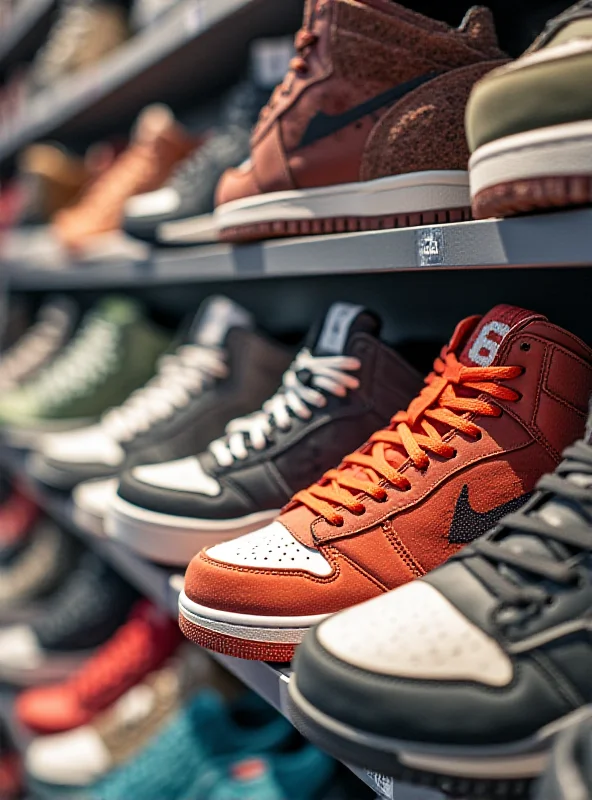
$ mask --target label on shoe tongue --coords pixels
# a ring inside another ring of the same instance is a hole
[[[213,296],[202,303],[191,327],[189,335],[189,340],[199,345],[207,347],[219,347],[223,345],[230,329],[237,327],[251,330],[254,326],[254,319],[250,313],[230,299],[223,296]]]
[[[295,55],[292,37],[282,37],[280,38],[269,38],[255,40],[250,47],[251,68],[254,82],[261,88],[272,89],[283,80],[288,69],[290,61]]]
[[[495,307],[479,321],[459,357],[459,362],[466,366],[485,367],[494,364],[500,347],[505,338],[516,325],[528,319],[544,319],[544,317],[528,310],[513,306],[502,304]]]
[[[339,302],[332,305],[327,312],[313,349],[316,355],[340,355],[344,353],[350,335],[357,330],[363,330],[374,333],[378,331],[379,321],[362,306]]]

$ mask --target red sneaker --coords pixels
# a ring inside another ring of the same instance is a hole
[[[40,513],[39,509],[35,502],[17,489],[17,488],[10,489],[5,498],[0,501],[0,565],[23,543]]]
[[[172,620],[146,600],[138,603],[129,619],[118,631],[112,639],[71,678],[63,683],[26,690],[17,698],[16,713],[20,722],[39,733],[51,733],[69,730],[87,723],[99,712],[108,707],[124,693],[151,672],[161,666],[177,647],[181,639],[178,629]]]
[[[548,322],[544,316],[502,304],[481,319],[473,316],[459,324],[419,396],[385,428],[310,488],[297,494],[273,524],[244,537],[203,550],[189,565],[180,602],[180,624],[185,634],[198,644],[232,656],[275,661],[289,661],[307,629],[329,615],[422,576],[495,525],[502,516],[523,504],[539,478],[555,468],[565,447],[583,434],[592,382],[592,350],[573,335]]]

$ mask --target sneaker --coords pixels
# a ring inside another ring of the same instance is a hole
[[[306,486],[346,452],[387,421],[394,408],[404,407],[422,384],[419,374],[378,338],[380,321],[360,306],[337,302],[330,308],[319,330],[315,331],[308,346],[300,352],[284,376],[281,388],[257,413],[231,421],[225,436],[212,442],[201,455],[161,464],[144,465],[121,473],[118,496],[111,505],[107,519],[108,533],[138,553],[162,563],[186,566],[199,548],[257,529],[274,519],[295,491]]]
[[[263,106],[269,99],[272,89],[286,71],[293,50],[285,39],[259,40],[251,44],[251,78],[238,84],[223,100],[220,122],[210,133],[205,143],[183,161],[167,184],[154,192],[136,196],[127,201],[123,226],[125,232],[141,240],[163,244],[184,244],[214,241],[218,238],[213,216],[215,190],[220,177],[227,168],[239,165],[249,156],[251,131]]]
[[[387,0],[316,0],[307,4],[303,26],[295,40],[297,56],[260,117],[253,135],[250,159],[236,169],[227,170],[217,187],[215,220],[225,241],[240,241],[273,237],[391,228],[470,219],[464,110],[472,85],[505,57],[498,47],[490,11],[482,7],[472,7],[457,30]]]
[[[587,86],[592,48],[592,3],[582,0],[549,22],[544,31],[522,57],[514,62],[494,71],[474,87],[467,108],[467,134],[471,150],[470,175],[473,211],[476,218],[503,217],[592,204],[592,169],[589,164],[592,148],[592,117]]]
[[[53,733],[70,730],[89,723],[94,717],[118,699],[129,689],[163,664],[171,655],[179,643],[180,637],[178,629],[168,615],[161,612],[146,600],[141,600],[134,608],[129,618],[80,670],[63,683],[30,689],[20,694],[16,702],[15,713],[21,724],[38,733]]]
[[[13,488],[9,483],[0,478],[0,576],[3,568],[11,564],[16,555],[20,553],[29,541],[29,536],[34,524],[38,517],[40,512],[35,502],[17,488]]]
[[[437,786],[453,794],[491,798],[530,798],[529,781],[543,770],[555,738],[563,729],[581,717],[591,696],[589,613],[592,596],[590,557],[592,550],[592,448],[589,430],[587,439],[567,448],[555,473],[542,478],[532,499],[518,512],[511,513],[442,567],[423,579],[342,613],[320,625],[299,648],[290,689],[300,727],[313,737],[326,747],[357,764],[411,781]],[[472,511],[467,525],[475,527],[477,516]],[[347,705],[335,699],[348,697]]]
[[[62,0],[58,17],[51,29],[46,43],[38,52],[30,68],[28,80],[33,91],[49,89],[61,78],[85,67],[96,65],[104,55],[122,44],[129,36],[125,7],[117,3],[106,2],[106,0]]]
[[[145,800],[180,800],[195,779],[213,757],[234,754],[264,753],[285,743],[292,732],[291,724],[257,698],[239,702],[229,707],[218,694],[210,690],[203,690],[191,703],[175,716],[135,758],[93,786],[87,796],[89,800],[120,800],[124,798],[141,798]]]
[[[322,797],[335,770],[335,762],[319,750],[303,741],[298,748],[288,753],[271,754],[266,757],[256,756],[239,760],[233,757],[211,763],[197,776],[194,784],[180,800],[255,800],[309,800],[316,797]]]
[[[18,800],[23,797],[24,785],[23,787],[21,758],[17,752],[7,751],[9,752],[0,752],[0,797],[3,800]]]
[[[222,434],[228,421],[238,414],[253,411],[275,388],[290,360],[287,350],[257,333],[252,315],[226,297],[212,297],[202,303],[184,343],[172,354],[161,358],[156,375],[142,388],[133,393],[122,405],[107,412],[97,425],[46,437],[28,463],[29,472],[38,480],[51,487],[69,490],[81,481],[116,475],[124,466],[184,457],[204,449],[212,437]]]
[[[38,312],[34,323],[14,344],[0,355],[0,390],[2,394],[12,391],[24,382],[30,379],[51,362],[70,339],[78,318],[78,310],[74,301],[69,298],[58,296],[45,301]]]
[[[592,734],[592,709],[588,705],[584,718],[573,723],[559,736],[553,748],[546,772],[534,795],[535,800],[584,800],[592,796],[592,763],[591,756]]]
[[[460,322],[418,397],[386,427],[309,489],[298,492],[273,525],[239,539],[203,550],[189,565],[180,599],[180,624],[188,638],[211,649],[237,657],[288,662],[307,629],[328,615],[418,578],[438,566],[508,513],[525,503],[541,475],[558,464],[562,448],[583,431],[592,383],[592,351],[573,335],[548,322],[544,316],[519,308],[500,304],[482,318],[472,317]]]
[[[124,206],[130,196],[158,189],[168,178],[174,167],[194,149],[198,143],[176,122],[168,107],[160,105],[154,105],[146,108],[139,117],[129,146],[113,163],[111,167],[90,185],[75,205],[56,214],[53,221],[53,231],[64,246],[75,252],[84,251],[97,244],[97,237],[120,230]]]
[[[26,750],[26,767],[30,777],[46,784],[83,787],[93,784],[140,752],[158,732],[190,699],[196,688],[208,684],[213,677],[223,673],[202,651],[189,645],[180,649],[165,665],[129,690],[106,710],[93,718],[90,723],[63,733],[37,737]],[[72,760],[72,753],[76,753],[76,760]]]
[[[79,669],[99,645],[107,641],[124,622],[137,598],[136,592],[116,573],[91,552],[85,554],[75,570],[69,574],[67,581],[44,603],[37,616],[28,624],[10,626],[0,629],[0,681],[24,686],[63,680]]]
[[[76,541],[49,519],[43,518],[35,521],[38,515],[37,507],[27,508],[26,513],[35,516],[27,530],[24,542],[17,548],[13,549],[11,558],[0,562],[0,624],[3,625],[34,620],[43,610],[49,596],[56,591],[78,562],[80,549]]]
[[[5,441],[15,446],[38,445],[41,434],[81,427],[92,422],[109,407],[120,404],[132,391],[142,384],[153,374],[156,360],[168,344],[167,336],[142,315],[140,307],[133,301],[122,298],[109,298],[102,301],[86,315],[75,337],[49,366],[23,385],[13,391],[4,393],[0,398],[0,423]]]

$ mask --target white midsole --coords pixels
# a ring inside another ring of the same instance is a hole
[[[96,536],[105,537],[104,524],[104,518],[111,504],[116,497],[119,484],[119,477],[93,480],[84,482],[75,487],[72,493],[72,513],[75,524],[83,530]]]
[[[262,616],[223,611],[202,606],[189,599],[183,590],[179,597],[179,610],[181,615],[190,622],[198,626],[220,634],[250,641],[265,642],[299,644],[310,627],[321,622],[329,616],[329,614],[292,617]]]
[[[213,214],[205,214],[185,219],[160,224],[157,229],[157,240],[162,243],[172,244],[181,243],[196,243],[214,242],[218,240],[219,236],[219,229]]]
[[[592,175],[592,121],[584,121],[548,127],[504,137],[478,148],[470,159],[470,183],[472,196],[489,187],[513,181],[539,177],[574,175]]]
[[[222,520],[207,520],[163,514],[142,508],[116,496],[112,503],[106,516],[104,525],[107,535],[122,542],[140,554],[160,563],[177,566],[186,566],[195,554],[204,547],[215,545],[265,526],[278,516],[279,510],[257,512],[241,518]]]
[[[92,425],[96,420],[93,418],[71,418],[62,420],[50,420],[38,421],[30,426],[22,427],[8,424],[0,426],[0,432],[3,439],[7,444],[15,447],[30,448],[34,448],[40,446],[40,438],[46,434],[51,434],[74,430]]]
[[[218,207],[215,212],[215,221],[218,229],[264,222],[346,217],[369,217],[465,207],[470,204],[467,172],[459,170],[438,170],[412,173],[386,177],[364,182],[347,183],[311,189],[283,191],[259,195],[229,202]]]
[[[308,701],[299,690],[292,675],[288,688],[292,700],[300,710],[314,722],[334,734],[355,744],[387,753],[391,752],[401,764],[419,770],[457,777],[484,779],[526,779],[538,776],[545,768],[553,740],[560,731],[579,720],[590,717],[590,707],[583,707],[544,727],[534,736],[529,739],[503,745],[487,747],[469,747],[412,743],[360,730],[337,720],[321,711]]]

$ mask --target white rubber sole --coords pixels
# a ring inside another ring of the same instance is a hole
[[[93,418],[71,418],[73,419],[38,422],[33,426],[27,427],[20,427],[12,425],[2,425],[0,428],[0,435],[3,441],[10,446],[25,449],[34,449],[39,446],[40,438],[47,434],[57,433],[74,430],[92,425],[96,420]]]
[[[279,510],[262,511],[241,518],[224,520],[207,520],[174,516],[148,510],[137,506],[117,496],[112,503],[105,519],[105,529],[108,536],[122,542],[137,553],[151,560],[171,566],[187,566],[193,557],[204,547],[212,546],[263,527],[277,517]]]
[[[22,665],[18,667],[13,667],[0,663],[0,682],[5,682],[16,686],[25,687],[63,681],[79,669],[93,654],[94,650],[48,656],[45,662],[33,668],[27,668]]]
[[[544,727],[534,737],[498,746],[475,747],[413,743],[389,737],[368,733],[341,722],[319,710],[304,697],[297,687],[296,681],[293,676],[289,683],[290,700],[313,726],[347,743],[351,757],[360,764],[364,763],[364,750],[375,750],[388,759],[389,755],[401,765],[418,772],[444,775],[454,778],[482,780],[522,780],[537,777],[545,768],[554,739],[566,727],[590,716],[589,707],[583,707]],[[359,746],[361,755],[356,759],[354,753]],[[383,768],[388,773],[388,766]]]
[[[105,538],[104,519],[112,503],[116,499],[119,482],[119,478],[111,478],[86,481],[78,485],[72,492],[72,508],[73,520],[78,527],[88,533],[101,538]]]
[[[213,633],[232,637],[250,642],[261,642],[299,645],[308,630],[328,617],[329,614],[302,616],[260,616],[223,611],[206,607],[196,603],[188,598],[183,590],[179,597],[179,612],[190,623]]]
[[[471,196],[475,196],[481,191],[493,186],[520,180],[552,176],[592,175],[592,121],[584,121],[543,128],[502,138],[478,148],[472,156],[469,163]]]
[[[312,189],[275,192],[242,199],[223,204],[216,209],[214,217],[218,229],[275,221],[294,221],[319,218],[368,217],[460,208],[470,205],[468,172],[442,170],[420,172],[382,178],[370,181],[349,183]]]
[[[164,223],[158,226],[157,233],[157,239],[160,243],[167,244],[192,244],[209,243],[218,241],[219,235],[219,228],[215,220],[214,214],[206,214],[177,221]]]

